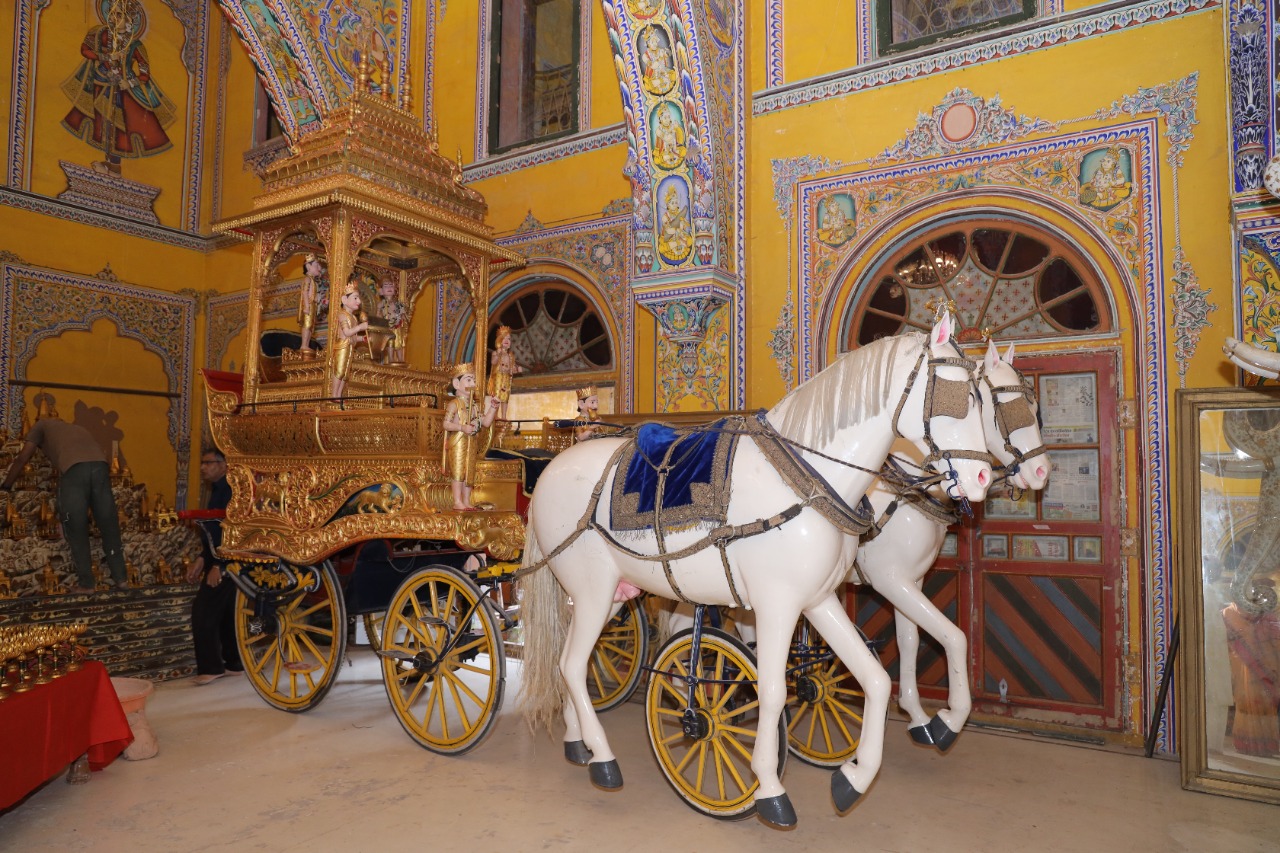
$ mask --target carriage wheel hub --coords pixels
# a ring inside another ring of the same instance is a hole
[[[822,694],[822,690],[818,680],[808,676],[800,676],[796,681],[796,695],[800,702],[806,704],[812,704],[816,702]]]
[[[686,737],[696,740],[702,740],[708,737],[712,728],[711,720],[708,714],[702,710],[687,709],[682,716],[682,731]]]
[[[427,674],[433,674],[439,663],[433,651],[426,649],[420,651],[414,656],[413,663],[414,668],[419,672]]]

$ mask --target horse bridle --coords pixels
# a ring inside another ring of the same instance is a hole
[[[1033,408],[1035,400],[1028,380],[1018,372],[1021,382],[1017,385],[996,386],[985,371],[981,378],[991,392],[994,421],[1006,449],[1013,460],[1010,464],[1001,466],[1004,478],[1008,481],[1019,472],[1022,463],[1029,459],[1047,452],[1047,447],[1043,444],[1024,452],[1012,443],[1011,434],[1017,430],[1040,423],[1038,408]],[[1015,393],[1017,398],[1001,401],[1000,393]]]
[[[918,465],[922,469],[928,468],[932,462],[941,460],[947,463],[947,472],[942,475],[942,481],[958,481],[958,475],[951,463],[952,459],[969,459],[993,465],[994,461],[988,452],[963,449],[942,450],[932,436],[932,422],[935,417],[946,416],[955,419],[962,419],[968,416],[970,399],[978,399],[978,389],[973,375],[977,367],[976,362],[960,355],[949,357],[930,357],[929,344],[925,343],[906,383],[901,397],[895,410],[892,424],[895,436],[906,438],[899,428],[900,417],[921,368],[928,364],[928,376],[923,407],[924,440],[929,453]],[[971,377],[966,380],[948,380],[938,376],[938,368],[945,366],[961,367]]]

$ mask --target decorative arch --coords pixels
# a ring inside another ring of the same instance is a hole
[[[1082,266],[1099,286],[1098,293],[1105,298],[1112,331],[1047,337],[1040,340],[1095,338],[1114,338],[1116,328],[1132,328],[1141,321],[1143,298],[1134,277],[1134,266],[1095,224],[1055,200],[1037,196],[1012,188],[985,188],[979,191],[924,197],[850,243],[830,275],[831,286],[816,307],[813,330],[824,330],[825,345],[821,351],[811,351],[811,363],[802,364],[802,371],[810,376],[839,353],[841,341],[840,332],[847,329],[859,307],[865,302],[874,283],[870,279],[875,271],[919,236],[936,231],[950,224],[976,220],[1006,220],[1041,230],[1073,249]]]
[[[1120,312],[1115,295],[1117,283],[1132,293],[1128,274],[1105,240],[1088,228],[1069,228],[1069,213],[1050,204],[1029,206],[1026,199],[1018,199],[1018,207],[1011,206],[1012,199],[1000,199],[997,193],[986,193],[959,206],[954,200],[932,205],[927,202],[872,234],[850,253],[831,279],[838,283],[824,303],[819,327],[830,330],[824,361],[854,345],[858,331],[854,325],[882,294],[882,276],[888,263],[915,257],[914,248],[952,232],[964,233],[984,228],[1003,229],[1044,241],[1050,249],[1050,257],[1060,257],[1073,267],[1097,306],[1099,327],[1081,332],[998,334],[994,337],[1011,341],[1058,341],[1065,338],[1113,338]],[[973,247],[966,246],[958,268],[941,270],[941,281],[951,284],[972,265]],[[927,328],[923,297],[910,302],[909,327]],[[963,330],[961,341],[972,344],[983,338],[980,320],[977,327]],[[973,311],[960,306],[960,314],[972,315]],[[1011,279],[1012,275],[997,274],[997,278]],[[985,267],[968,272],[989,272]],[[1012,239],[1004,247],[1015,248]],[[896,334],[896,328],[883,333]]]
[[[71,330],[90,332],[97,319],[110,319],[122,336],[139,342],[146,350],[158,356],[167,381],[167,390],[177,395],[169,405],[167,436],[177,458],[176,506],[185,506],[188,481],[189,425],[196,295],[156,291],[122,283],[4,262],[0,267],[3,300],[0,304],[0,338],[6,345],[0,348],[0,376],[24,376],[41,342]],[[10,386],[0,398],[0,420],[11,432],[21,429],[21,386]]]
[[[527,267],[496,276],[492,284],[489,307],[490,329],[486,331],[486,346],[490,345],[494,329],[503,322],[502,314],[524,297],[551,289],[578,298],[585,312],[573,318],[579,321],[586,316],[594,317],[599,325],[598,333],[590,334],[593,340],[602,338],[608,352],[607,364],[598,356],[585,358],[592,366],[566,371],[549,370],[517,381],[555,384],[557,374],[576,377],[562,382],[579,384],[584,378],[589,382],[610,383],[621,389],[625,374],[620,371],[620,343],[623,339],[614,315],[603,292],[585,271],[562,261],[546,258],[533,258]],[[476,347],[476,330],[473,314],[469,311],[458,317],[452,328],[452,346],[445,351],[445,361],[460,361],[473,359]],[[516,336],[517,351],[521,346],[518,331]]]

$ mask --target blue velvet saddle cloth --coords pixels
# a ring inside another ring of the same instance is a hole
[[[611,523],[613,530],[641,530],[654,528],[660,473],[665,466],[666,472],[660,517],[664,531],[673,531],[706,524],[722,525],[726,515],[730,485],[730,469],[737,438],[736,431],[726,431],[732,419],[722,419],[707,427],[693,432],[677,430],[662,424],[645,424],[637,431],[633,448],[620,458],[612,490]]]

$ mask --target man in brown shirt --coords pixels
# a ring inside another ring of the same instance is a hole
[[[91,434],[82,426],[47,417],[38,420],[25,437],[23,446],[0,485],[0,490],[11,490],[12,485],[37,449],[41,450],[60,473],[57,500],[65,537],[71,552],[79,583],[74,592],[91,593],[95,587],[90,558],[88,512],[92,511],[102,536],[106,559],[116,586],[122,589],[126,583],[126,572],[115,501],[112,493],[109,466],[101,449]]]

